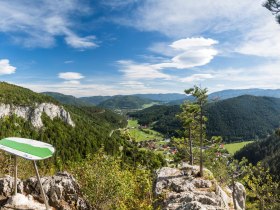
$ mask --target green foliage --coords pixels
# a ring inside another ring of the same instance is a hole
[[[97,105],[102,102],[111,98],[111,96],[92,96],[88,97],[82,97],[78,99],[80,99],[88,104],[95,105]]]
[[[120,160],[112,157],[105,154],[101,148],[96,154],[87,157],[87,159],[81,162],[73,163],[71,167],[71,171],[77,179],[81,186],[83,193],[92,205],[94,209],[100,209],[104,210],[109,209],[152,209],[152,178],[149,171],[137,168],[133,170],[129,170],[128,168],[121,168]]]
[[[269,166],[270,168],[271,173],[276,177],[280,178],[279,173],[280,175],[280,137],[277,135],[271,135],[271,136],[261,141],[257,141],[253,143],[249,144],[244,147],[234,155],[235,158],[240,159],[245,156],[249,161],[250,162],[255,165],[257,162],[261,161],[265,164]]]
[[[247,95],[216,102],[208,103],[205,108],[205,114],[209,120],[206,122],[207,130],[207,137],[216,136],[222,136],[225,142],[230,142],[248,140],[265,138],[267,135],[272,133],[274,129],[279,127],[280,109],[280,99],[276,98],[263,97],[249,96]],[[159,106],[155,106],[133,113],[129,113],[129,115],[137,119],[140,125],[152,125],[153,129],[166,135],[179,137],[183,135],[177,130],[183,130],[183,126],[179,119],[176,119],[176,115],[180,113],[180,106],[166,106],[163,105]]]
[[[142,108],[144,104],[149,104],[153,102],[155,102],[154,101],[150,99],[146,99],[135,96],[125,96],[117,95],[119,96],[114,96],[98,104],[98,106],[110,109],[138,109]]]
[[[279,182],[275,182],[270,174],[268,169],[262,166],[261,162],[257,162],[256,166],[249,164],[246,168],[246,174],[244,178],[243,179],[244,184],[248,190],[247,191],[248,200],[252,203],[254,203],[253,208],[258,206],[260,210],[269,209],[279,209],[280,207],[280,186]],[[250,208],[250,203],[249,205]]]
[[[65,95],[60,93],[52,92],[43,92],[42,94],[49,96],[53,98],[63,104],[78,106],[90,106],[93,105],[82,100],[71,95]]]
[[[37,103],[50,102],[56,104],[57,104],[57,101],[52,98],[48,96],[36,93],[28,89],[24,88],[14,85],[4,82],[0,82],[0,103],[9,104],[11,104],[23,106],[34,106],[36,102]]]
[[[138,119],[138,123],[141,125],[146,125],[150,126],[155,130],[167,136],[174,136],[178,137],[179,136],[177,132],[179,129],[182,130],[182,124],[178,118],[174,117],[180,113],[180,106],[170,106],[160,105],[156,105],[149,108],[142,110],[136,112],[128,113],[128,115],[134,118]]]

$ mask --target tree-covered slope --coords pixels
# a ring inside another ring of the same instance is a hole
[[[37,129],[32,125],[31,120],[21,118],[15,114],[6,115],[0,119],[0,139],[11,136],[35,139],[50,143],[57,149],[52,160],[58,165],[64,164],[68,161],[76,161],[82,159],[103,147],[106,152],[114,156],[125,156],[125,163],[138,162],[151,168],[159,167],[164,161],[162,157],[151,152],[138,150],[135,145],[121,136],[119,132],[111,132],[114,130],[125,127],[127,123],[125,118],[109,110],[92,106],[81,106],[63,105],[64,109],[69,113],[75,126],[68,124],[61,119],[56,117],[52,120],[47,114],[43,113],[41,117],[43,122],[43,127]],[[17,86],[6,83],[1,83],[0,102],[11,105],[10,107],[28,107],[31,111],[41,103],[54,103],[58,106],[62,106],[59,102],[48,96],[39,93],[35,93],[30,90]],[[123,149],[120,150],[121,145]]]
[[[23,105],[34,106],[36,102],[37,103],[50,102],[56,104],[58,102],[51,97],[41,94],[36,93],[28,89],[4,82],[0,82],[0,103],[7,103],[17,105]]]
[[[257,141],[253,143],[247,145],[235,154],[235,158],[239,159],[241,161],[242,157],[246,157],[251,163],[255,164],[259,161],[263,161],[270,168],[272,173],[280,178],[280,137],[277,135],[272,135],[265,139],[266,140]]]
[[[75,124],[75,126],[70,125],[58,118],[50,119],[45,113],[42,116],[44,127],[40,129],[34,128],[30,121],[17,116],[17,115],[6,116],[0,119],[0,138],[11,136],[15,136],[36,139],[51,143],[55,146],[56,150],[55,155],[63,160],[76,160],[85,157],[86,155],[98,150],[103,145],[108,153],[112,153],[117,150],[122,143],[120,137],[116,136],[109,137],[111,130],[126,126],[126,119],[110,111],[95,107],[84,107],[66,106],[65,104],[64,109],[69,112],[71,117]],[[50,97],[43,94],[36,93],[30,90],[17,86],[6,83],[0,83],[0,100],[2,103],[16,106],[22,106],[33,107],[37,104],[48,102],[61,106],[59,102]]]
[[[89,97],[80,97],[79,99],[83,101],[88,104],[95,105],[97,105],[104,101],[105,101],[111,98],[111,96],[91,96]]]
[[[249,140],[259,138],[264,138],[280,125],[280,99],[267,97],[248,96],[248,95],[210,103],[206,107],[206,116],[208,117],[207,128],[207,132],[208,136],[221,135],[226,142],[242,140]],[[161,106],[151,107],[134,113],[130,113],[130,116],[137,118],[140,124],[151,124],[155,130],[156,130],[165,134],[179,135],[174,131],[182,129],[180,121],[175,117],[180,111],[180,107],[178,106]]]
[[[133,95],[141,98],[149,99],[157,101],[166,102],[168,102],[176,100],[185,99],[186,97],[186,95],[185,94],[173,93],[167,93],[165,94],[137,94]]]
[[[130,96],[117,95],[119,96],[114,96],[107,100],[100,103],[98,106],[110,109],[138,109],[142,108],[144,104],[148,104],[154,102],[154,100],[141,98],[136,96]]]
[[[280,99],[276,98],[264,97],[259,97],[246,95],[217,102],[211,103],[207,106],[207,115],[209,119],[208,128],[208,135],[219,135],[220,132],[227,140],[238,140],[249,139],[264,138],[280,125]]]
[[[43,92],[42,94],[49,96],[55,99],[61,103],[64,104],[72,105],[77,106],[90,106],[91,104],[84,101],[71,95],[65,95],[60,93],[54,92]]]

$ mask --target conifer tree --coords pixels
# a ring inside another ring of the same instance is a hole
[[[193,96],[195,100],[194,103],[194,104],[198,105],[199,111],[198,109],[199,121],[198,119],[199,125],[199,131],[200,149],[200,176],[203,177],[203,139],[205,138],[206,134],[205,123],[207,120],[207,119],[204,115],[204,107],[207,102],[207,96],[208,98],[207,92],[208,92],[207,88],[202,88],[195,85],[194,87],[186,90],[185,91],[186,94],[189,95]]]

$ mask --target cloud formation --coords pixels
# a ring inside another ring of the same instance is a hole
[[[14,42],[25,47],[41,47],[45,48],[54,46],[56,42],[56,37],[64,37],[67,44],[74,48],[83,48],[81,49],[96,47],[98,46],[94,41],[92,36],[80,37],[75,31],[79,23],[76,21],[80,15],[88,15],[90,11],[89,7],[82,1],[76,0],[63,0],[59,1],[39,0],[21,1],[23,0],[16,0],[12,1],[0,1],[0,32],[8,34]],[[75,19],[72,17],[75,13]]]
[[[170,44],[166,44],[154,45],[152,51],[162,54],[166,56],[169,55],[170,57],[166,59],[159,63],[137,63],[133,61],[129,60],[123,60],[117,62],[120,66],[120,72],[124,73],[124,76],[129,79],[164,79],[168,80],[177,78],[168,74],[162,72],[166,69],[187,69],[208,64],[219,52],[212,46],[218,43],[218,41],[208,38],[198,37],[200,38],[188,38],[182,39],[175,41]],[[160,50],[165,49],[162,51]]]
[[[0,62],[0,75],[8,74],[12,74],[15,73],[16,69],[17,68],[11,65],[10,64],[10,63],[8,59],[1,59]]]
[[[58,77],[65,80],[71,80],[69,81],[74,80],[79,80],[85,77],[81,74],[76,72],[62,72],[60,73],[59,73]]]

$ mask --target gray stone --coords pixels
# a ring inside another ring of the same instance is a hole
[[[86,210],[91,209],[89,203],[82,197],[79,186],[73,176],[66,172],[60,172],[53,176],[49,177],[45,177],[41,178],[42,185],[44,190],[46,194],[49,205],[56,209],[65,210],[77,209],[78,210]],[[22,182],[19,179],[18,184],[18,191],[24,195],[19,197],[24,201],[30,200],[37,200],[43,203],[42,197],[40,193],[39,183],[35,177],[32,177]],[[7,197],[12,195],[13,189],[13,177],[7,176],[0,180],[0,195]],[[14,201],[9,201],[5,207],[6,208],[9,206],[15,206]]]
[[[177,210],[190,209],[199,210],[203,209],[208,210],[230,210],[229,206],[232,206],[232,197],[229,197],[230,193],[227,194],[217,183],[217,182],[213,177],[211,171],[205,169],[204,171],[209,175],[202,178],[197,176],[199,172],[199,167],[183,163],[179,168],[171,168],[165,167],[157,171],[156,181],[154,186],[154,190],[155,194],[159,199],[155,206],[157,208],[169,210]],[[245,198],[244,194],[242,194],[244,186],[237,186],[240,197],[239,200],[245,202]]]
[[[244,186],[240,183],[239,182],[235,182],[235,192],[236,192],[235,196],[236,200],[237,208],[241,210],[245,210],[246,195],[246,191]]]
[[[60,118],[62,120],[66,123],[74,127],[75,125],[71,118],[70,114],[64,108],[51,103],[42,103],[38,105],[38,104],[34,107],[23,106],[19,106],[7,104],[0,104],[0,118],[2,118],[6,116],[10,116],[14,114],[26,120],[30,120],[33,126],[37,128],[39,128],[43,127],[43,123],[41,117],[44,112],[47,116],[49,116],[52,120],[56,117]]]
[[[12,177],[8,175],[7,174],[4,178],[0,178],[0,195],[7,197],[8,196],[12,195],[14,191],[14,177]],[[22,193],[23,191],[23,182],[19,179],[17,179],[17,189],[19,193]]]

